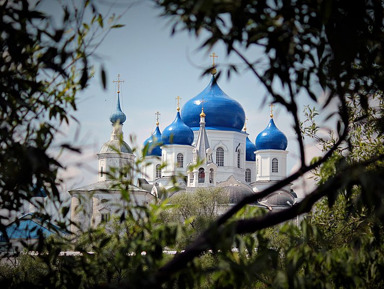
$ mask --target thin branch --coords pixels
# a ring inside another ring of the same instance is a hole
[[[185,250],[185,251],[177,255],[170,261],[162,267],[159,270],[156,277],[159,281],[165,280],[167,276],[169,276],[177,272],[186,267],[189,262],[211,247],[209,240],[209,236],[211,235],[212,231],[217,229],[224,224],[241,209],[248,204],[254,203],[258,200],[278,190],[294,181],[304,174],[314,169],[319,166],[327,160],[344,140],[347,134],[345,129],[344,133],[330,150],[319,160],[311,165],[307,166],[303,165],[297,172],[273,185],[259,193],[246,197],[221,216],[190,245]],[[293,218],[305,212],[303,207],[312,197],[314,200],[318,200],[316,193],[313,197],[311,193],[301,204],[303,205],[295,206],[282,212],[283,216],[289,219]]]
[[[360,173],[362,169],[364,170],[368,165],[384,159],[384,155],[382,154],[365,162],[350,166],[346,170],[342,171],[317,188],[311,193],[301,202],[289,208],[272,214],[268,214],[262,217],[242,220],[238,220],[234,222],[235,233],[238,234],[252,233],[256,231],[270,227],[285,222],[310,211],[315,203],[323,197],[335,193],[345,186],[344,180],[346,175],[351,176],[360,177]],[[156,285],[168,279],[173,274],[179,271],[183,268],[196,257],[212,247],[211,238],[213,230],[223,230],[223,228],[218,228],[218,222],[216,222],[214,227],[212,226],[197,238],[195,242],[191,245],[183,252],[175,256],[174,259],[169,262],[159,270],[155,277]],[[352,177],[348,181],[355,181]]]

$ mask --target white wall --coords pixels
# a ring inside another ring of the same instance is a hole
[[[216,163],[216,149],[221,146],[224,150],[224,166],[217,166],[216,178],[217,182],[221,182],[227,180],[232,174],[237,180],[244,181],[246,162],[245,158],[246,156],[246,140],[247,134],[242,132],[232,131],[227,131],[211,130],[207,129],[206,131],[210,146],[213,151],[213,162]],[[236,149],[240,149],[240,168],[237,167],[237,154]],[[198,131],[194,131],[195,141],[196,141],[198,135]]]
[[[180,174],[180,173],[186,176],[187,174],[188,165],[192,162],[192,153],[193,147],[189,145],[163,145],[162,148],[162,160],[166,165],[162,171],[162,176],[172,176]],[[177,156],[179,153],[183,154],[183,168],[177,168]]]
[[[286,177],[287,157],[288,151],[278,150],[260,150],[256,152],[256,181],[269,181],[280,180]],[[272,161],[275,157],[278,161],[278,172],[272,172]]]

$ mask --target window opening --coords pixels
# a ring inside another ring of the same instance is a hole
[[[102,213],[101,216],[101,222],[106,223],[104,222],[109,222],[110,220],[110,213]]]
[[[177,168],[183,168],[183,154],[181,153],[180,152],[177,156]]]
[[[250,169],[246,169],[245,174],[245,182],[249,182],[247,183],[251,182],[251,171]]]
[[[273,158],[272,161],[272,173],[278,173],[278,160],[275,158]]]
[[[160,178],[161,176],[161,171],[160,164],[159,164],[157,165],[156,166],[156,178]]]
[[[204,183],[205,181],[205,172],[203,168],[201,168],[199,169],[198,178],[198,183]]]
[[[212,185],[214,178],[214,171],[211,167],[209,177],[209,183],[211,183]]]
[[[216,150],[216,164],[219,166],[224,166],[224,149],[220,147]]]

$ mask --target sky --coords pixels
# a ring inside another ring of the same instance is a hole
[[[95,74],[88,88],[78,96],[78,110],[72,113],[78,121],[62,127],[58,136],[58,143],[65,141],[80,146],[83,154],[65,153],[59,156],[62,163],[66,166],[67,170],[60,173],[64,180],[63,192],[97,181],[97,153],[105,142],[109,140],[112,129],[109,117],[116,109],[117,88],[113,80],[117,80],[118,73],[123,81],[120,91],[122,109],[128,118],[123,127],[124,137],[130,146],[140,146],[153,132],[156,123],[155,112],[160,111],[160,127],[161,131],[173,121],[176,115],[177,96],[181,96],[181,105],[202,91],[209,84],[210,76],[202,76],[203,72],[211,65],[212,60],[209,56],[213,51],[218,55],[217,62],[219,71],[221,66],[231,63],[242,63],[236,56],[227,57],[225,47],[217,44],[210,50],[199,48],[204,39],[204,34],[197,38],[193,35],[184,32],[171,36],[170,19],[159,16],[162,12],[149,1],[140,1],[130,8],[125,4],[115,5],[110,12],[118,14],[124,13],[118,22],[125,25],[123,28],[112,30],[97,49],[94,60]],[[224,92],[243,106],[248,120],[247,125],[250,140],[254,142],[256,137],[268,124],[270,111],[269,103],[265,104],[263,100],[267,95],[262,85],[251,72],[242,69],[238,75],[232,75],[230,79],[222,74],[218,83]],[[273,114],[276,125],[288,137],[288,173],[298,166],[298,147],[292,127],[292,120],[282,107],[275,106]],[[100,78],[100,66],[104,66],[107,74],[107,89],[103,89]],[[262,52],[255,49],[246,52],[250,57],[257,57]],[[110,10],[109,3],[98,6],[105,11]],[[301,111],[305,105],[315,105],[312,103],[299,103]],[[129,140],[130,135],[137,139],[133,145]],[[315,149],[309,155],[319,155],[319,151]]]

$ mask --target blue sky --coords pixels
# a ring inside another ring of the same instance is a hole
[[[62,190],[69,189],[97,181],[97,161],[96,154],[104,142],[108,140],[112,129],[109,120],[110,115],[116,108],[116,86],[112,81],[117,79],[118,73],[124,81],[121,90],[122,110],[128,116],[123,128],[125,139],[128,143],[129,135],[135,135],[139,146],[150,136],[155,127],[155,112],[160,111],[160,127],[161,131],[172,122],[176,114],[176,97],[181,96],[181,107],[185,102],[199,93],[207,86],[210,80],[209,76],[201,76],[203,72],[212,62],[209,54],[214,52],[220,57],[216,60],[219,66],[231,63],[242,62],[235,56],[227,57],[224,46],[218,44],[210,50],[198,49],[204,39],[204,35],[198,38],[185,32],[171,36],[171,28],[168,18],[160,17],[161,10],[154,8],[150,1],[139,1],[140,3],[127,10],[118,22],[126,26],[111,31],[96,52],[95,66],[96,72],[87,89],[79,95],[78,109],[74,114],[80,124],[73,123],[68,127],[63,127],[59,138],[79,145],[83,151],[83,155],[65,154],[61,156],[61,160],[68,167],[68,171],[63,174],[66,186]],[[219,85],[226,94],[235,99],[243,106],[248,119],[247,130],[250,139],[254,142],[255,138],[266,126],[269,120],[269,104],[262,106],[266,91],[251,72],[244,70],[228,79],[223,74],[219,81]],[[292,126],[292,120],[283,108],[277,106],[273,109],[276,126],[287,135],[289,156],[288,161],[288,173],[298,161],[298,151]],[[100,64],[106,68],[108,87],[104,91],[100,81]],[[115,6],[112,12],[119,14],[126,10],[126,5]],[[246,51],[250,57],[262,56],[258,50]],[[99,6],[106,10],[108,6]],[[310,103],[300,103],[301,106]]]

